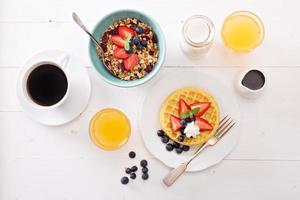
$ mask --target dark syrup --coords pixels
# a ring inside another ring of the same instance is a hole
[[[264,74],[260,71],[256,70],[250,70],[250,71],[246,73],[242,80],[242,85],[252,90],[256,90],[260,89],[264,86],[265,82],[265,78]]]
[[[28,78],[27,83],[27,90],[32,100],[36,103],[42,106],[51,106],[59,102],[65,95],[67,91],[68,85],[67,77],[63,71],[58,67],[54,65],[49,64],[45,64],[38,67],[31,72]]]

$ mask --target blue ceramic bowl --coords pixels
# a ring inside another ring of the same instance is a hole
[[[154,66],[152,71],[144,77],[136,80],[132,80],[126,81],[120,79],[114,76],[107,70],[102,62],[98,56],[96,52],[95,47],[92,41],[90,41],[89,46],[89,55],[92,63],[97,72],[104,80],[113,85],[121,87],[132,87],[143,84],[148,81],[156,75],[160,69],[163,63],[165,56],[166,48],[164,35],[161,29],[157,23],[150,17],[140,12],[133,10],[118,10],[107,15],[102,18],[96,25],[92,32],[94,36],[98,39],[100,39],[108,26],[109,26],[115,21],[119,19],[130,18],[135,18],[144,22],[150,25],[157,36],[158,40],[159,55],[157,63]]]

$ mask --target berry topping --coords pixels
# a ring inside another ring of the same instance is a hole
[[[200,131],[209,131],[213,129],[212,125],[206,120],[202,118],[198,117],[196,117],[195,124],[200,127]]]
[[[134,151],[130,151],[129,154],[130,159],[131,158],[135,158],[136,154]]]
[[[140,164],[142,167],[146,167],[148,164],[147,160],[141,160]]]
[[[134,68],[138,63],[138,55],[136,54],[132,54],[125,60],[124,61],[124,65],[126,69],[126,70],[130,70]]]
[[[135,179],[136,178],[136,174],[135,173],[131,173],[130,176],[131,179]]]
[[[130,55],[126,53],[125,49],[124,48],[120,48],[118,47],[114,50],[113,57],[114,57],[118,59],[124,59],[129,57]]]
[[[202,116],[209,108],[211,104],[211,102],[196,102],[198,103],[194,103],[190,105],[191,109],[198,108],[199,108],[198,111],[199,109],[198,113],[195,114],[195,116]]]
[[[114,29],[110,31],[109,30],[109,34],[114,35],[118,35],[119,33],[118,29],[116,28]]]
[[[163,143],[168,143],[169,141],[169,137],[166,135],[164,135],[161,140]]]
[[[175,148],[174,147],[173,145],[169,143],[169,144],[166,145],[166,147],[167,151],[171,151]]]
[[[138,45],[140,42],[139,38],[137,37],[133,37],[132,41],[134,45]]]
[[[181,116],[181,114],[186,112],[190,111],[191,108],[190,107],[183,99],[180,99],[179,102],[179,116]]]
[[[121,179],[121,183],[124,184],[128,184],[129,180],[129,178],[127,177],[122,177]]]
[[[142,173],[145,173],[143,174],[148,173],[148,168],[147,167],[143,167],[142,169]]]
[[[176,153],[181,154],[183,150],[182,148],[176,148]]]
[[[140,43],[143,47],[147,47],[147,41],[146,40],[142,40]]]
[[[159,137],[163,137],[165,133],[164,132],[163,130],[159,130],[158,129],[157,134]]]
[[[112,42],[116,45],[120,47],[124,47],[126,41],[121,37],[118,35],[112,35],[111,38]]]
[[[149,177],[150,176],[146,173],[147,174],[143,174],[142,177],[143,180],[147,180]]]
[[[184,137],[185,136],[181,135],[176,139],[180,142],[183,142],[184,141]]]
[[[133,37],[135,34],[135,32],[131,29],[126,26],[120,26],[118,29],[119,35],[124,39],[128,37]]]
[[[140,44],[136,44],[138,45],[136,46],[138,50],[142,50],[143,48],[144,47]]]
[[[186,145],[183,145],[182,149],[184,150],[182,151],[189,151],[190,147]]]
[[[174,148],[179,148],[180,146],[180,144],[176,142],[174,142],[173,145]]]
[[[183,127],[185,127],[187,125],[187,121],[184,119],[183,118],[180,122]]]
[[[174,132],[178,131],[181,127],[180,118],[177,117],[173,115],[170,115],[171,127]]]
[[[143,32],[143,28],[139,26],[137,26],[135,30],[137,34],[142,34]]]

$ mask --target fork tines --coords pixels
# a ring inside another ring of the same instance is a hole
[[[235,123],[227,114],[220,122],[215,134],[215,137],[219,139],[223,137],[235,124]]]

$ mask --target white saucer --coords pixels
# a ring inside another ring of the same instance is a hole
[[[89,101],[91,90],[91,85],[88,73],[86,69],[86,65],[76,57],[68,54],[65,52],[57,50],[47,50],[39,53],[30,58],[25,64],[20,73],[17,86],[17,94],[21,105],[25,113],[34,120],[42,124],[51,126],[55,126],[64,124],[70,122],[82,113],[86,107]],[[28,103],[25,98],[23,94],[21,80],[22,74],[31,66],[36,63],[43,61],[48,61],[57,62],[62,56],[66,54],[70,56],[66,69],[69,75],[69,85],[71,85],[69,95],[65,102],[60,106],[56,108],[43,110],[35,108]]]
[[[159,116],[160,107],[167,96],[174,90],[187,86],[193,86],[201,88],[205,90],[213,96],[215,97],[220,109],[221,118],[228,114],[231,117],[237,122],[235,126],[231,130],[216,146],[205,149],[188,167],[187,171],[200,171],[216,164],[223,160],[225,156],[229,154],[237,143],[239,138],[239,124],[240,114],[238,105],[233,91],[231,90],[218,80],[211,76],[200,72],[191,70],[193,71],[186,71],[183,75],[182,71],[176,71],[165,76],[154,85],[147,93],[141,111],[139,119],[139,127],[142,134],[145,145],[151,154],[168,166],[174,168],[191,156],[193,151],[185,152],[179,155],[174,151],[169,153],[165,148],[165,144],[162,143],[156,132],[160,129]]]

